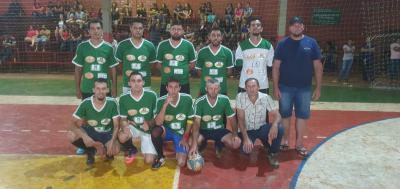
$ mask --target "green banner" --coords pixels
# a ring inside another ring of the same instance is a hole
[[[330,9],[316,8],[313,10],[312,19],[312,23],[315,25],[332,25],[339,24],[341,19],[341,13],[339,9]]]

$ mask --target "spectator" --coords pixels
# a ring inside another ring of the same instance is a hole
[[[121,13],[122,17],[131,17],[132,15],[132,11],[130,3],[130,1],[125,2],[127,3],[122,7]]]
[[[75,52],[78,45],[82,40],[82,33],[80,28],[76,27],[72,27],[70,31],[69,38],[70,40],[66,42],[68,43],[67,47],[70,52]]]
[[[160,11],[158,8],[157,3],[153,3],[152,7],[149,9],[149,13],[151,17],[151,18],[156,19],[160,18],[159,17]]]
[[[183,9],[182,5],[178,2],[176,5],[176,6],[173,12],[174,16],[174,18],[178,23],[182,23],[180,22],[184,19],[183,16]]]
[[[61,37],[61,41],[60,50],[63,51],[67,51],[69,50],[70,38],[69,29],[66,27],[65,27],[62,33]]]
[[[143,2],[141,2],[141,3],[137,5],[137,10],[136,8],[137,16],[141,18],[146,18],[147,15],[146,10],[146,9]]]
[[[187,23],[189,22],[192,17],[193,11],[189,3],[185,3],[183,7],[182,13],[184,22]]]
[[[352,40],[348,40],[348,42],[347,43],[343,45],[343,60],[341,68],[339,75],[339,82],[344,81],[344,84],[348,84],[348,79],[349,73],[350,73],[354,58],[355,47]]]
[[[35,51],[37,51],[39,46],[43,47],[42,48],[42,51],[45,52],[45,44],[50,40],[50,36],[51,32],[45,25],[42,25],[41,29],[39,30],[39,34],[36,40],[36,44]]]
[[[38,0],[34,0],[32,11],[32,16],[43,16],[44,7],[42,6],[41,5],[41,4],[36,1]]]
[[[225,26],[227,27],[231,27],[233,22],[234,11],[233,4],[231,3],[229,3],[227,7],[225,9]]]
[[[29,43],[31,47],[33,47],[37,37],[38,37],[39,31],[36,29],[31,25],[28,28],[28,30],[26,34],[26,37],[24,39],[25,42]]]
[[[243,20],[241,24],[241,28],[240,30],[241,36],[241,40],[245,40],[248,36],[248,28],[244,20]]]
[[[243,11],[243,16],[246,21],[250,16],[251,18],[253,11],[252,7],[250,7],[250,1],[248,1],[246,6]]]
[[[326,44],[325,50],[325,54],[324,71],[327,72],[334,72],[336,69],[335,59],[336,53],[336,48],[335,44],[331,41],[328,41]]]
[[[206,2],[205,11],[207,17],[208,15],[213,13],[212,6],[211,2],[209,1]]]
[[[59,15],[63,15],[64,13],[64,9],[62,3],[61,5],[61,1],[57,1],[57,2],[54,7],[53,10],[53,12],[55,16]]]
[[[206,21],[207,17],[206,12],[206,3],[202,3],[199,8],[198,14],[199,14],[200,21]]]
[[[194,38],[195,34],[192,30],[192,29],[189,24],[188,26],[187,24],[185,34],[184,33],[184,38],[185,38],[189,41],[193,43],[194,42]]]
[[[235,9],[234,18],[234,22],[236,27],[236,31],[238,31],[239,33],[241,26],[242,20],[244,12],[244,11],[240,2],[238,2],[237,7]]]
[[[2,38],[3,39],[2,43],[3,47],[1,51],[0,52],[0,64],[1,64],[8,60],[12,57],[13,50],[13,46],[14,48],[16,44],[16,38],[10,35],[3,35]]]
[[[170,16],[170,12],[166,4],[167,3],[163,3],[161,8],[160,11],[160,16],[159,16],[161,27],[161,32],[164,33],[166,32],[166,27],[171,15]]]
[[[199,36],[201,40],[201,41],[205,41],[207,37],[208,33],[208,29],[205,21],[201,20],[199,30]]]
[[[62,36],[63,29],[64,29],[66,24],[64,20],[64,16],[63,14],[59,14],[59,20],[56,27],[55,31],[54,35],[55,33],[55,37],[56,41],[59,41],[61,34]]]
[[[151,23],[149,25],[149,41],[150,41],[157,47],[159,43],[161,40],[161,28],[160,21],[157,19],[152,19]]]
[[[363,64],[363,79],[364,81],[373,82],[375,78],[374,73],[374,55],[375,47],[372,45],[370,36],[369,38],[368,36],[364,45],[361,49],[361,56]]]
[[[8,13],[7,11],[6,16],[20,16],[24,15],[24,11],[18,0],[12,0],[10,4],[9,3]]]
[[[84,10],[82,5],[79,5],[79,7],[75,13],[76,19],[76,23],[81,27],[86,23],[87,19],[87,14],[85,10]]]
[[[397,41],[391,44],[390,47],[390,59],[389,72],[391,83],[389,84],[393,85],[395,84],[394,81],[395,80],[399,80],[400,78],[400,39],[397,39]]]
[[[118,25],[120,18],[120,14],[119,9],[117,3],[118,2],[114,2],[112,3],[111,12],[111,16],[112,22],[114,26]]]

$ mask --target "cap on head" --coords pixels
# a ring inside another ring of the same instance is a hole
[[[304,24],[304,22],[302,18],[298,16],[295,16],[290,19],[289,24],[290,26],[296,24],[296,23],[300,24]]]

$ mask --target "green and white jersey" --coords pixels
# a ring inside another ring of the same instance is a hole
[[[183,135],[186,128],[187,120],[192,119],[194,115],[193,108],[192,103],[193,105],[193,101],[191,96],[187,94],[183,93],[179,93],[179,97],[177,102],[175,105],[171,104],[168,105],[166,109],[163,126],[169,128],[174,132],[179,135]],[[168,95],[164,95],[158,99],[157,105],[157,109],[156,113],[157,115],[160,111]]]
[[[139,46],[135,46],[131,37],[120,42],[115,53],[115,56],[118,61],[122,63],[123,87],[129,87],[128,83],[129,79],[128,78],[133,71],[138,72],[142,74],[144,78],[144,87],[151,87],[151,64],[155,62],[155,58],[156,54],[154,45],[149,41],[144,38]]]
[[[236,66],[242,66],[242,69],[239,83],[239,87],[245,88],[245,81],[249,78],[255,78],[259,81],[260,89],[265,89],[269,88],[267,73],[267,67],[271,67],[274,55],[274,50],[272,44],[268,41],[262,38],[258,44],[253,44],[249,38],[245,40],[240,42],[236,51],[235,58],[236,56]]]
[[[200,85],[200,90],[201,94],[205,94],[206,92],[205,88],[207,80],[211,78],[216,79],[221,83],[221,93],[227,94],[227,80],[228,76],[227,73],[227,69],[233,67],[233,55],[232,51],[228,48],[222,45],[221,44],[219,49],[215,54],[211,49],[209,45],[200,50],[198,54],[198,58],[196,64],[196,69],[202,70],[201,80]]]
[[[230,102],[229,97],[219,94],[217,97],[216,103],[212,105],[209,100],[207,96],[207,95],[200,97],[195,101],[194,108],[194,116],[201,119],[200,125],[200,129],[208,130],[212,130],[225,128],[225,126],[223,122],[223,117],[225,116],[229,118],[235,116],[235,113],[232,108]]]
[[[125,94],[120,97],[119,102],[119,106],[120,114],[121,118],[126,118],[130,121],[132,121],[135,123],[134,127],[144,132],[149,133],[151,132],[149,131],[144,131],[142,128],[144,121],[149,121],[153,119],[155,114],[157,99],[157,94],[152,91],[150,91],[144,90],[141,96],[137,99],[133,97],[131,93]]]
[[[105,102],[102,108],[98,109],[95,106],[93,100],[93,95],[83,100],[73,114],[75,118],[83,120],[85,125],[92,126],[98,132],[105,132],[112,131],[114,127],[113,123],[113,119],[115,119],[119,117],[118,107],[117,103],[115,99],[107,96]]]
[[[180,43],[175,47],[171,44],[171,39],[167,39],[159,43],[157,49],[157,53],[156,60],[162,64],[161,77],[161,84],[166,84],[169,78],[173,76],[181,82],[180,85],[189,84],[189,63],[196,61],[196,54],[195,49],[192,43],[185,39],[181,39]]]
[[[112,46],[110,43],[103,41],[99,44],[95,46],[88,40],[79,44],[77,48],[75,57],[73,58],[72,63],[79,67],[83,68],[82,72],[83,76],[81,84],[81,91],[84,93],[91,93],[94,86],[94,82],[99,78],[103,78],[108,80],[109,88],[111,88],[111,84],[109,76],[109,69],[118,65],[118,61],[114,58],[114,51]]]

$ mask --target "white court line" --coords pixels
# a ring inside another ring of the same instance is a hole
[[[33,130],[20,130],[20,132],[31,132]]]
[[[316,138],[320,139],[324,139],[328,137],[322,136],[317,136]]]
[[[4,129],[3,128],[2,132],[12,132],[14,130]]]
[[[179,185],[180,170],[180,168],[178,165],[175,170],[174,181],[173,180],[173,185],[172,189],[178,189]]]
[[[51,131],[49,130],[40,130],[40,132],[44,132],[47,133]]]
[[[69,132],[66,130],[59,130],[56,132],[62,133]]]
[[[303,136],[303,138],[308,138],[308,136]]]

